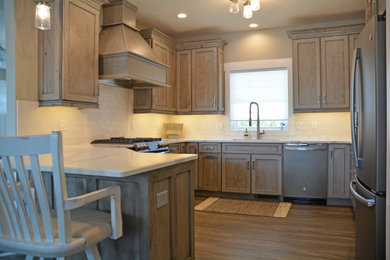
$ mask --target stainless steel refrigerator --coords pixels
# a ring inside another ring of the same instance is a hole
[[[355,214],[356,224],[356,259],[385,259],[385,209],[386,177],[386,51],[385,18],[381,16],[374,16],[368,22],[359,36],[358,47],[355,51],[352,71],[351,86],[351,110],[352,146],[354,153],[354,163],[357,169],[357,174],[352,179],[350,184],[351,194],[356,200]]]

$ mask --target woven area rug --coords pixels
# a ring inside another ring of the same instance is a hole
[[[196,206],[194,210],[222,213],[226,213],[246,215],[259,216],[278,217],[282,218],[287,217],[289,211],[292,203],[286,202],[278,202],[258,201],[246,200],[226,199],[214,197],[210,197],[204,201]]]

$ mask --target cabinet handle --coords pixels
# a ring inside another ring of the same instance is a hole
[[[325,104],[326,102],[326,95],[323,95],[322,99],[322,103]]]
[[[331,154],[330,155],[331,159],[333,159],[333,150],[330,151]]]
[[[208,146],[206,146],[205,149],[208,150],[214,150],[214,147]]]
[[[316,103],[319,104],[320,102],[320,94],[317,94],[317,96]]]
[[[247,164],[247,169],[250,169],[250,161],[248,159]]]
[[[216,98],[214,96],[213,105],[215,108],[216,106]]]
[[[252,169],[255,169],[255,161],[253,161],[252,164]]]

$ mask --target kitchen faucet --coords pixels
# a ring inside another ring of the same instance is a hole
[[[251,108],[253,104],[257,106],[257,132],[256,130],[257,135],[257,139],[260,139],[260,135],[265,133],[263,129],[262,133],[260,130],[260,125],[259,110],[259,106],[257,102],[252,102],[250,103],[249,112],[249,124],[250,128],[252,125],[251,112]]]

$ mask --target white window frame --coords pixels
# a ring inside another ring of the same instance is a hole
[[[258,70],[262,70],[282,68],[287,68],[288,78],[288,130],[283,130],[271,128],[267,128],[274,133],[283,133],[285,134],[291,131],[292,127],[293,101],[292,92],[293,94],[292,85],[292,61],[291,57],[286,59],[279,59],[259,60],[238,62],[224,63],[225,77],[225,111],[226,115],[229,119],[230,127],[231,132],[242,132],[243,129],[234,127],[230,118],[230,74],[233,72],[243,71]],[[253,127],[247,130],[252,131],[256,129]],[[248,105],[248,118],[249,116],[249,103]]]

